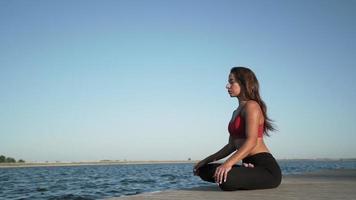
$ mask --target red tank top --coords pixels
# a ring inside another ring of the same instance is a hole
[[[237,117],[236,115],[235,121],[229,123],[228,128],[228,132],[229,130],[230,135],[236,138],[246,138],[245,127],[245,122],[244,118],[239,115]],[[261,124],[258,129],[258,136],[260,139],[263,135],[264,129],[264,124]]]

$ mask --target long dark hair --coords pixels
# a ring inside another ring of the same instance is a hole
[[[241,88],[240,96],[242,100],[253,100],[257,102],[260,106],[265,120],[264,123],[264,134],[268,136],[271,136],[267,133],[270,131],[275,131],[276,129],[274,123],[273,125],[273,120],[269,119],[267,115],[267,107],[263,100],[261,98],[259,92],[259,83],[253,71],[248,68],[238,66],[240,67],[233,67],[230,71],[230,72],[234,77],[240,86]]]

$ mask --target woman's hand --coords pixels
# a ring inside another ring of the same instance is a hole
[[[199,168],[206,164],[206,162],[202,160],[202,161],[199,162],[195,164],[194,169],[193,167],[193,172],[195,176],[198,176],[199,172]]]
[[[250,163],[242,163],[244,167],[254,168],[254,165]]]
[[[223,183],[221,182],[226,182],[228,172],[231,170],[232,166],[225,163],[216,168],[215,175],[214,173],[215,181],[216,183],[221,184]]]
[[[225,183],[226,181],[228,172],[231,170],[232,166],[229,165],[225,163],[221,165],[216,169],[216,170],[214,175],[216,183],[221,184],[223,180]],[[244,167],[254,168],[254,165],[251,163],[242,163]]]

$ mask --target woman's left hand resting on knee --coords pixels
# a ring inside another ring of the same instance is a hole
[[[223,164],[217,168],[215,173],[214,175],[216,183],[221,184],[223,180],[225,183],[226,181],[228,172],[230,171],[232,167],[228,165],[225,163]],[[254,166],[253,164],[249,163],[242,163],[244,167],[253,168]]]
[[[231,170],[232,166],[229,165],[225,163],[221,165],[217,168],[216,169],[214,176],[215,178],[215,182],[221,185],[222,181],[226,182],[228,172]]]

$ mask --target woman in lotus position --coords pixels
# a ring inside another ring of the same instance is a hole
[[[267,108],[260,96],[259,91],[259,84],[255,75],[250,69],[243,67],[233,67],[230,72],[226,88],[231,97],[237,97],[239,104],[238,108],[234,111],[230,122],[228,126],[228,130],[230,134],[228,143],[220,150],[197,163],[194,167],[194,173],[206,181],[212,182],[216,182],[222,190],[229,191],[243,189],[247,190],[252,189],[261,189],[274,188],[280,185],[282,176],[280,168],[274,157],[272,155],[265,144],[263,138],[264,135],[269,136],[268,132],[276,130],[267,116]],[[217,161],[232,154],[224,163],[220,164],[211,162]],[[242,166],[235,164],[242,160]]]

